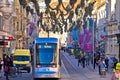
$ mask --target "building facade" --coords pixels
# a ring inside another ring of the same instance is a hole
[[[106,7],[106,0],[96,0],[96,3],[94,4],[94,8],[92,12],[93,15],[92,15],[94,19],[95,23],[96,22],[95,26],[96,24],[96,27],[94,31],[95,33],[95,39],[94,43],[95,41],[96,51],[104,54],[106,53],[106,45],[105,47],[106,44],[105,35],[107,35],[107,27],[105,23],[106,23],[106,16],[107,18],[106,14],[107,16]]]
[[[120,28],[119,25],[120,19],[119,15],[120,17],[120,11],[119,9],[120,5],[120,1],[118,0],[96,0],[95,9],[94,7],[93,13],[94,11],[93,15],[95,15],[97,20],[96,36],[96,42],[99,44],[96,44],[100,51],[103,49],[104,53],[109,56],[114,56],[118,59],[120,59],[119,43],[117,35],[119,36],[119,32]]]
[[[4,53],[6,54],[10,54],[13,47],[14,47],[15,43],[15,41],[13,40],[9,40],[10,35],[12,38],[15,38],[14,32],[15,30],[14,22],[13,22],[15,18],[13,7],[13,2],[12,1],[4,0],[0,0],[0,42],[4,42],[2,43],[6,42],[7,45],[3,44],[5,45],[0,45],[0,54],[1,52],[0,56],[1,58]]]
[[[108,0],[109,13],[107,25],[108,25],[108,36],[107,47],[107,51],[109,54],[114,56],[118,59],[120,59],[119,55],[120,57],[119,46],[120,48],[118,40],[117,35],[119,35],[119,30],[120,30],[119,26],[120,18],[120,10],[119,12],[120,8],[119,10],[120,5],[120,1],[118,0]]]

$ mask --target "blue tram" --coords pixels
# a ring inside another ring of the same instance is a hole
[[[59,44],[59,40],[56,38],[36,38],[34,44],[34,52],[33,56],[34,54],[33,65],[33,77],[34,79],[41,78],[52,78],[59,79],[60,77],[60,59]]]

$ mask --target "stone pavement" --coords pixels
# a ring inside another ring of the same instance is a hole
[[[65,59],[69,59],[68,60],[71,64],[76,70],[79,70],[85,73],[82,73],[88,78],[91,80],[111,80],[112,71],[110,68],[106,74],[106,77],[102,78],[104,77],[102,77],[98,74],[99,72],[98,73],[98,68],[96,65],[96,69],[93,69],[93,65],[91,63],[90,65],[85,67],[86,68],[82,68],[82,67],[80,64],[78,67],[78,60],[74,58],[76,57],[74,55],[70,55],[67,53],[63,53],[62,51],[62,54],[67,58]]]

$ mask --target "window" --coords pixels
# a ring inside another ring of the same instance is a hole
[[[3,16],[0,15],[0,30],[3,30]]]

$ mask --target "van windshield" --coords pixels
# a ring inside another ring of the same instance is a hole
[[[29,59],[30,61],[29,56],[14,56],[14,60],[21,61],[29,61]]]

